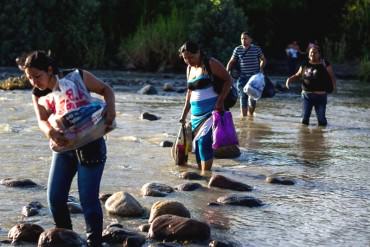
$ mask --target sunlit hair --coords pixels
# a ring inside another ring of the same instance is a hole
[[[251,37],[249,32],[245,31],[241,33],[241,36],[246,35],[249,37]]]
[[[198,44],[192,41],[186,41],[179,49],[179,56],[182,57],[182,53],[187,52],[191,52],[189,53],[195,54],[199,52],[201,52],[200,53],[202,57],[203,53]]]
[[[34,68],[47,72],[50,66],[52,69],[53,74],[58,74],[59,71],[53,58],[48,54],[44,51],[38,50],[37,51],[33,51],[16,58],[16,64],[17,62],[19,68],[23,71],[28,68]]]
[[[316,50],[320,57],[321,59],[322,55],[321,50],[319,46],[317,45],[312,46],[309,50],[309,52],[312,50]]]

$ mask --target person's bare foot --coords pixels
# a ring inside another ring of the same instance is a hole
[[[249,107],[248,110],[248,116],[253,116],[254,114],[255,108],[253,107]]]

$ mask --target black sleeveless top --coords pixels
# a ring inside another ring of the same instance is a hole
[[[324,60],[324,63],[314,64],[312,64],[308,62],[307,63],[303,65],[302,77],[303,81],[302,86],[302,90],[310,92],[317,91],[327,91],[327,86],[330,82],[331,85],[331,80],[326,68],[326,67],[330,65],[330,63],[326,60]]]
[[[36,97],[40,97],[45,96],[51,92],[52,92],[52,90],[48,88],[44,90],[41,90],[36,87],[35,86],[32,90],[32,94],[36,96]],[[76,70],[74,69],[65,69],[60,72],[61,77],[63,77],[68,74]],[[80,75],[83,80],[83,71],[79,69],[78,70]]]

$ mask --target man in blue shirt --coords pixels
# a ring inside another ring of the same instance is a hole
[[[239,93],[240,99],[241,116],[253,116],[254,111],[256,106],[256,101],[250,98],[247,94],[243,92],[243,89],[246,84],[251,76],[260,72],[263,72],[263,69],[266,63],[266,60],[260,47],[256,45],[252,44],[252,39],[248,33],[249,32],[243,32],[241,35],[241,44],[235,48],[226,68],[229,71],[236,66],[239,65],[240,71],[240,76],[237,81],[237,85]]]

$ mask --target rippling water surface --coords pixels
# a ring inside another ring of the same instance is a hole
[[[191,192],[174,192],[166,198],[181,201],[190,210],[193,218],[208,222],[212,229],[212,238],[232,242],[239,246],[370,246],[370,184],[369,180],[370,112],[370,85],[355,81],[339,81],[338,93],[328,97],[327,115],[329,124],[325,129],[317,127],[314,112],[309,127],[300,125],[301,102],[298,93],[279,93],[273,98],[259,100],[256,116],[252,119],[240,119],[237,107],[232,110],[243,155],[236,159],[216,160],[212,172],[205,175],[222,174],[253,186],[254,190],[248,194],[260,199],[266,204],[261,208],[249,208],[233,206],[210,207],[206,204],[230,192],[215,188]],[[162,140],[174,140],[179,126],[178,122],[184,99],[184,94],[162,92],[155,96],[143,96],[135,93],[136,87],[115,85],[117,106],[117,129],[107,136],[109,155],[101,186],[101,192],[127,191],[134,195],[144,207],[150,208],[153,202],[164,198],[141,197],[140,187],[147,182],[161,182],[173,186],[183,183],[178,174],[187,169],[175,167],[168,148],[158,147]],[[47,142],[38,129],[32,108],[30,91],[2,91],[0,95],[0,163],[1,167],[0,178],[29,178],[42,186],[35,189],[17,189],[0,186],[0,238],[5,239],[9,229],[18,222],[32,222],[48,228],[53,226],[51,217],[45,209],[40,216],[21,218],[21,207],[36,199],[46,206],[46,188],[50,159],[50,153]],[[275,185],[266,183],[264,177],[274,173],[280,173],[294,178],[297,182],[294,186]],[[126,227],[134,229],[147,220],[139,219],[116,218],[105,214],[104,225],[118,221]],[[84,234],[83,215],[73,215],[74,230]],[[161,120],[151,122],[140,120],[140,114],[146,111],[159,115]],[[75,182],[70,194],[78,196]],[[208,187],[205,180],[202,185]],[[170,77],[162,80],[171,81]]]

